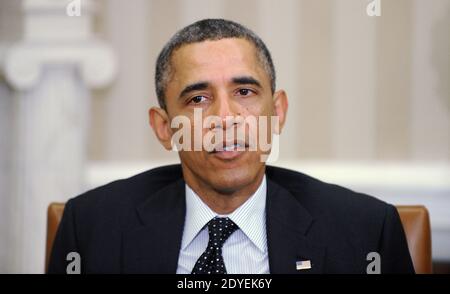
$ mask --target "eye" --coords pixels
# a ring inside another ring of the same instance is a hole
[[[254,91],[250,89],[244,88],[240,89],[237,92],[238,95],[243,96],[248,96],[255,93],[254,92]]]
[[[194,104],[198,104],[202,102],[206,101],[207,98],[206,97],[202,95],[200,95],[193,97],[189,102]]]

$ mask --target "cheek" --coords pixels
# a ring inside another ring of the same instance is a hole
[[[186,165],[192,168],[198,172],[204,171],[205,170],[204,166],[206,161],[204,156],[203,156],[202,152],[194,151],[181,151],[180,150],[179,155],[181,162],[186,163]]]
[[[241,105],[243,111],[242,115],[252,115],[257,117],[259,116],[272,115],[273,111],[273,104],[271,98],[267,97],[269,98],[255,97],[257,98],[246,101],[244,100],[242,104]]]
[[[257,109],[256,108],[257,114],[255,114],[257,123],[251,127],[248,131],[254,135],[250,138],[254,139],[250,143],[257,147],[258,152],[266,152],[270,149],[268,144],[271,144],[272,140],[272,135],[274,126],[272,124],[273,121],[272,118],[274,114],[272,105],[266,104]]]

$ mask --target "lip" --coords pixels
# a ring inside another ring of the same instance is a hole
[[[246,152],[248,148],[248,144],[244,143],[239,143],[235,142],[237,143],[227,143],[220,144],[216,147],[214,151],[210,152],[209,154],[220,159],[225,160],[230,160],[235,159],[240,156],[245,152]],[[242,148],[242,146],[245,146],[245,149]],[[236,150],[239,148],[241,150]],[[227,147],[222,147],[225,146]]]
[[[230,160],[235,159],[244,153],[246,151],[218,151],[210,153],[213,156],[223,160]]]

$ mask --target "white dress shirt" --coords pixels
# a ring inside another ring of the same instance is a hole
[[[232,274],[265,274],[269,273],[269,268],[267,244],[266,221],[266,196],[267,190],[266,181],[266,177],[264,176],[262,183],[254,194],[243,204],[230,214],[226,215],[220,215],[211,210],[191,188],[186,183],[186,215],[181,247],[178,262],[177,274],[190,274],[197,260],[205,250],[207,246],[209,237],[208,232],[207,223],[216,216],[223,217],[229,217],[239,228],[226,241],[223,246],[222,253],[227,273]]]

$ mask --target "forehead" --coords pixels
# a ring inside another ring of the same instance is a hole
[[[172,73],[172,77],[171,82],[180,83],[185,83],[194,82],[200,80],[213,80],[228,79],[234,76],[241,76],[252,75],[262,79],[265,74],[258,59],[255,46],[247,40],[238,38],[229,38],[213,41],[206,41],[184,45],[175,51],[171,59]]]

